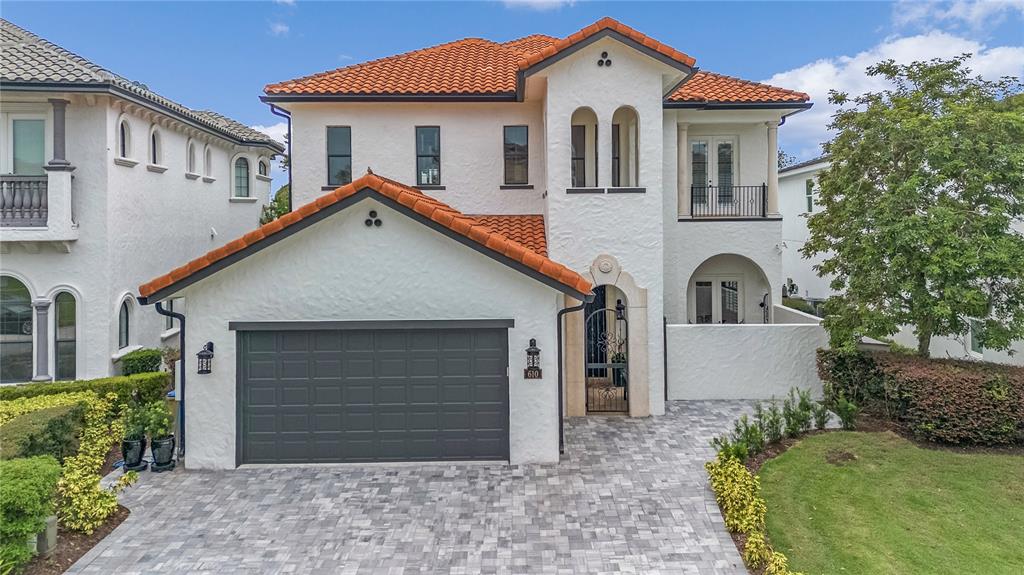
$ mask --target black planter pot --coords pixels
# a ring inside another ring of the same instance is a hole
[[[121,442],[121,451],[124,462],[124,469],[127,471],[141,471],[146,469],[148,465],[143,459],[146,447],[146,439],[142,438],[137,440],[132,440],[126,439]]]
[[[175,437],[172,435],[167,437],[158,439],[152,439],[151,444],[151,451],[153,459],[151,470],[157,472],[167,471],[173,469],[175,465],[173,458],[175,447]]]

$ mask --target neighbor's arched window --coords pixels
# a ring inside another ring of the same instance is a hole
[[[160,134],[157,128],[154,126],[151,130],[150,135],[149,150],[150,148],[149,160],[152,165],[161,165],[161,143]]]
[[[122,302],[120,307],[118,321],[118,346],[120,350],[128,346],[130,341],[130,306],[128,300]]]
[[[204,151],[204,168],[203,175],[207,177],[212,177],[212,151],[207,144]]]
[[[250,172],[249,163],[247,159],[243,157],[238,157],[234,164],[234,196],[242,198],[249,197],[249,188]]]
[[[196,173],[196,158],[195,145],[193,141],[190,139],[187,145],[186,165],[186,169],[187,173],[194,174]]]
[[[121,158],[129,158],[131,154],[131,130],[127,120],[123,119],[119,122],[118,135],[118,153]]]
[[[33,357],[33,325],[31,295],[25,284],[12,276],[0,276],[0,332],[0,383],[20,383],[30,381],[32,377]]]
[[[54,376],[56,380],[76,380],[76,324],[77,320],[76,309],[77,304],[73,294],[67,291],[58,293],[54,299],[54,329],[55,371]]]
[[[597,187],[597,181],[597,115],[592,109],[584,107],[576,110],[571,117],[571,187],[577,188],[586,187]]]
[[[639,130],[637,113],[632,107],[624,106],[616,110],[612,119],[612,170],[611,177],[613,187],[638,187],[638,176],[639,168],[638,147]]]
[[[258,163],[258,174],[261,176],[269,176],[269,169],[268,164],[266,160],[260,159]]]

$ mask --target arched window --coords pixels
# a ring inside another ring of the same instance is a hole
[[[54,299],[54,336],[55,370],[54,376],[56,380],[76,380],[76,301],[73,294],[66,292],[60,292]]]
[[[131,129],[126,119],[122,119],[119,124],[118,141],[118,153],[121,158],[129,158],[131,155]]]
[[[234,164],[234,175],[235,179],[234,186],[234,196],[241,198],[249,197],[249,188],[250,172],[249,163],[247,159],[243,157],[238,157]]]
[[[268,176],[269,174],[268,164],[267,164],[266,160],[260,159],[258,163],[258,174],[262,176]]]
[[[18,279],[8,276],[0,276],[0,332],[0,382],[7,383],[29,382],[32,378],[33,334],[33,326],[31,296],[27,287]]]
[[[119,310],[118,327],[118,347],[121,349],[128,347],[130,340],[130,306],[128,300],[124,300],[121,305]]]
[[[196,158],[195,145],[193,141],[189,140],[187,145],[186,166],[186,172],[192,174],[196,174]]]
[[[571,138],[570,142],[571,154],[571,188],[595,187],[598,185],[597,174],[598,151],[597,144],[597,115],[592,109],[583,107],[576,110],[571,116]]]
[[[638,145],[639,130],[637,113],[632,107],[624,106],[616,110],[612,119],[612,165],[611,182],[613,187],[638,187],[638,174],[639,170]]]
[[[159,131],[158,131],[155,126],[151,129],[150,138],[150,155],[149,160],[152,165],[161,165],[161,144]]]
[[[212,177],[212,151],[207,144],[204,151],[204,168],[203,175],[207,177]]]

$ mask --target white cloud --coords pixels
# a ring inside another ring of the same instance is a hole
[[[896,4],[893,9],[893,21],[899,26],[921,26],[929,28],[939,25],[954,26],[966,26],[975,31],[1000,24],[1008,17],[1016,15],[1024,18],[1024,0],[958,0],[951,2],[925,2],[904,0]]]
[[[342,53],[338,55],[338,60],[342,61],[346,61],[354,59],[351,55]]]
[[[272,22],[269,26],[269,33],[274,36],[279,37],[288,35],[290,31],[290,27],[286,24],[282,22]]]
[[[540,11],[548,11],[558,9],[564,6],[571,7],[576,3],[575,0],[504,0],[504,5],[509,8],[522,8]]]
[[[802,91],[810,95],[814,105],[811,109],[788,118],[786,124],[780,131],[781,146],[801,159],[812,157],[820,153],[819,144],[829,138],[826,127],[835,108],[827,103],[828,91],[833,89],[858,95],[864,92],[884,89],[886,85],[884,79],[866,76],[865,68],[887,58],[903,64],[936,58],[949,58],[965,53],[974,54],[968,65],[976,74],[992,80],[1005,75],[1024,77],[1024,46],[1001,46],[989,48],[980,42],[940,31],[933,31],[913,36],[889,38],[876,46],[852,56],[843,56],[815,61],[798,68],[775,74],[764,82],[774,85]]]
[[[288,132],[288,126],[286,122],[280,122],[268,126],[262,125],[257,125],[249,126],[253,129],[263,133],[281,143],[285,143],[285,137]]]

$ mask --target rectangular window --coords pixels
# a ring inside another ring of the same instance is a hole
[[[620,124],[612,124],[612,187],[619,187],[621,184],[620,169]]]
[[[719,141],[717,144],[717,170],[718,200],[719,204],[730,204],[733,200],[733,195],[734,177],[733,170],[734,164],[733,157],[734,145],[732,141]]]
[[[12,126],[13,173],[20,175],[43,175],[44,153],[44,135],[45,121],[41,119],[13,119]]]
[[[706,281],[698,281],[695,288],[696,294],[696,324],[710,324],[713,320],[713,301],[712,282]]]
[[[814,192],[814,183],[813,179],[807,179],[805,182],[806,195],[806,199],[807,213],[812,213],[814,209],[814,200],[813,196]]]
[[[327,127],[327,153],[328,185],[334,185],[339,186],[352,182],[351,135],[351,127]]]
[[[571,128],[571,178],[573,187],[586,187],[586,126],[582,125],[573,125]]]
[[[726,324],[736,324],[739,320],[739,281],[721,281],[721,323]]]
[[[416,183],[421,186],[428,185],[441,185],[440,172],[440,128],[436,126],[416,127]]]
[[[503,143],[504,157],[504,184],[511,185],[528,184],[528,126],[505,126]]]
[[[166,301],[165,309],[170,312],[175,312],[175,303],[180,298],[173,298]],[[165,330],[170,330],[174,328],[175,324],[175,318],[170,316],[165,316]]]
[[[709,178],[708,167],[708,142],[704,140],[691,141],[691,176],[693,199],[694,203],[701,204],[707,204]]]

